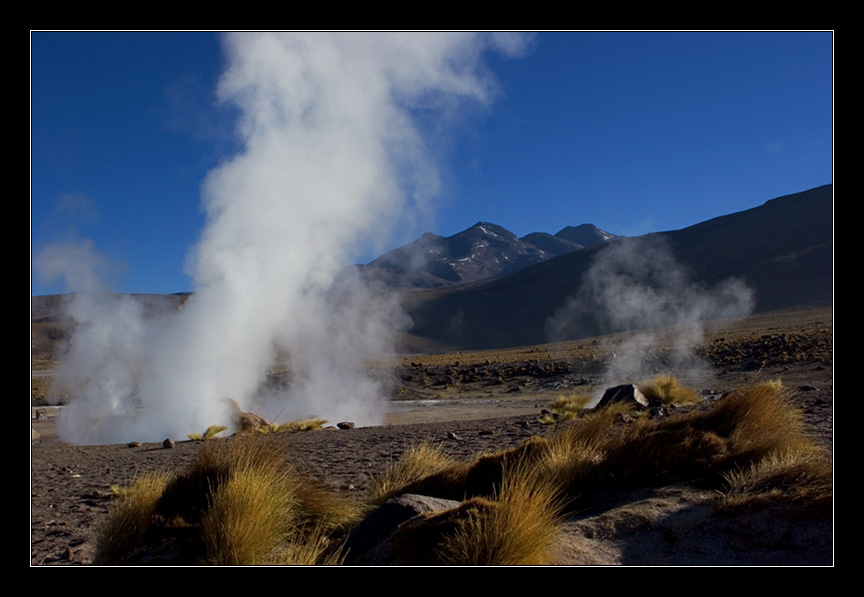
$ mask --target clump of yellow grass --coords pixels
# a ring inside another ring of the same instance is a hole
[[[560,396],[556,399],[550,402],[547,406],[549,413],[544,415],[540,419],[540,423],[551,423],[579,418],[584,414],[588,405],[592,400],[591,396],[583,394],[566,396]]]
[[[393,537],[393,552],[398,563],[412,565],[542,565],[554,562],[556,542],[560,532],[560,515],[563,504],[556,486],[542,479],[531,470],[520,465],[513,469],[502,472],[500,484],[490,496],[466,499],[458,507],[444,511],[421,514],[400,526]]]
[[[676,405],[696,404],[702,401],[698,392],[681,384],[677,377],[667,374],[659,374],[652,380],[639,384],[639,389],[651,403],[670,405]]]
[[[447,484],[460,484],[466,466],[448,455],[442,447],[431,440],[427,440],[418,444],[409,446],[398,460],[389,463],[383,472],[373,478],[367,500],[374,505],[379,505],[396,495],[408,492],[412,485],[439,474],[444,474],[452,478]],[[440,489],[428,494],[430,495],[441,495]],[[424,493],[421,489],[418,493]]]
[[[138,555],[144,546],[150,543],[152,537],[163,525],[155,518],[155,513],[164,491],[172,479],[170,473],[158,472],[140,477],[126,488],[112,487],[115,495],[109,509],[109,520],[98,530],[96,552],[94,558],[95,564],[112,563],[122,563]]]
[[[144,477],[121,492],[99,543],[99,563],[113,564],[130,562],[147,550],[159,550],[167,543],[179,541],[184,558],[208,564],[227,565],[333,563],[334,556],[325,557],[325,549],[330,547],[329,537],[356,523],[360,514],[360,505],[344,497],[325,490],[303,478],[284,462],[284,456],[273,443],[256,434],[241,434],[229,440],[214,440],[205,444],[197,460],[189,469],[178,474]],[[115,539],[123,536],[129,537],[128,542]]]
[[[517,466],[502,474],[502,482],[490,499],[474,498],[463,505],[468,514],[460,518],[452,531],[444,535],[437,549],[437,556],[444,565],[545,565],[553,562],[555,544],[560,532],[561,512],[564,504],[558,487],[549,479],[545,479],[525,467]]]

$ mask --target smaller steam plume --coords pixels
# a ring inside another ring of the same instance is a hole
[[[679,375],[706,367],[693,352],[702,340],[704,322],[710,320],[743,317],[751,313],[754,305],[753,291],[744,282],[733,278],[711,287],[694,281],[688,270],[677,262],[671,249],[662,236],[651,235],[643,237],[619,239],[600,250],[584,275],[577,291],[547,322],[547,336],[553,341],[626,332],[632,332],[623,343],[608,347],[615,355],[609,362],[605,376],[607,384],[635,383],[664,369]]]

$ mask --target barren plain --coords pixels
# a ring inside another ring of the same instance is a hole
[[[540,422],[541,412],[551,400],[563,395],[592,394],[605,386],[644,381],[640,379],[606,379],[604,372],[630,340],[626,334],[556,344],[490,351],[405,356],[370,364],[376,375],[392,378],[395,387],[393,405],[383,426],[278,434],[286,453],[306,473],[338,491],[362,497],[373,477],[411,446],[428,439],[439,443],[458,459],[512,447],[532,436],[549,434],[556,424]],[[775,508],[720,516],[710,509],[711,492],[684,483],[647,488],[610,497],[604,508],[569,514],[556,550],[556,563],[564,565],[827,565],[833,564],[833,516],[803,516]],[[70,446],[57,441],[53,418],[42,412],[30,422],[39,439],[31,440],[31,565],[79,565],[92,563],[96,529],[107,520],[113,485],[124,484],[149,471],[180,468],[193,461],[204,443],[178,440],[172,450],[158,444],[90,446]],[[781,380],[792,392],[792,400],[803,412],[808,426],[817,441],[833,452],[833,314],[831,308],[777,312],[752,316],[744,320],[707,323],[697,354],[710,366],[697,371],[671,371],[686,385],[702,392],[706,403],[738,387],[766,380]],[[669,350],[674,330],[657,330],[653,350],[659,372]]]

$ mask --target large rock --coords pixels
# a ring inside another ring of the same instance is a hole
[[[630,403],[639,408],[648,408],[650,405],[649,401],[635,384],[626,384],[608,388],[601,399],[594,408],[600,409],[614,403]]]
[[[459,506],[461,502],[413,494],[403,494],[387,501],[371,513],[351,532],[344,545],[343,551],[346,555],[344,563],[348,565],[381,565],[392,564],[395,556],[391,537],[399,526],[421,514],[449,510]]]

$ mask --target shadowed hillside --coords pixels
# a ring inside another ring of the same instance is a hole
[[[454,288],[413,294],[407,307],[414,321],[413,334],[456,348],[496,348],[549,342],[548,323],[566,307],[578,306],[578,297],[590,291],[588,274],[626,243],[634,243],[633,259],[647,262],[643,282],[649,288],[660,277],[678,281],[709,296],[714,287],[733,277],[753,290],[753,311],[759,312],[807,306],[830,306],[833,301],[833,186],[828,185],[804,192],[774,199],[757,208],[724,216],[677,231],[653,234],[637,239],[622,239],[557,257],[502,278]],[[568,326],[566,335],[553,340],[572,339],[637,328],[636,323],[616,330],[615,323],[604,319],[586,304],[584,317]],[[668,324],[674,321],[649,321],[645,325]],[[652,251],[658,255],[658,261],[650,262]]]

